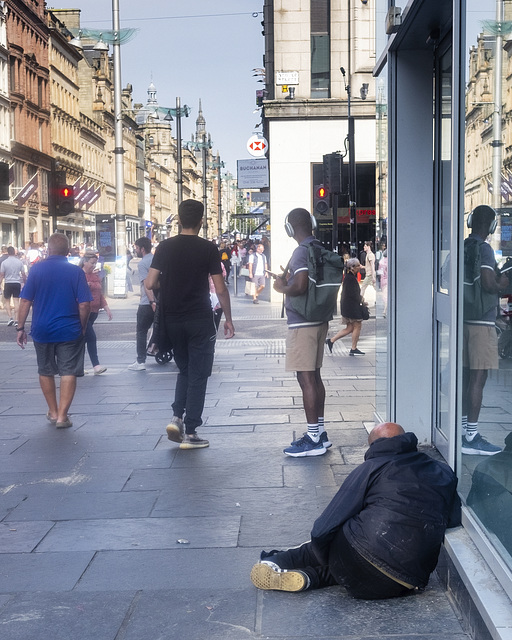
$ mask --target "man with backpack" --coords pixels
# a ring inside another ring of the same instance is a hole
[[[462,453],[470,455],[493,455],[501,451],[501,448],[490,443],[478,433],[478,420],[483,397],[483,390],[486,383],[489,370],[499,368],[498,348],[495,322],[500,291],[504,290],[508,284],[508,278],[497,271],[493,248],[484,240],[496,230],[496,213],[490,206],[482,205],[476,207],[468,218],[467,225],[472,231],[464,243],[464,341],[463,348],[462,445]]]
[[[323,250],[321,243],[314,238],[313,231],[316,221],[306,209],[298,208],[291,211],[286,218],[285,228],[288,235],[300,245],[294,250],[285,274],[276,277],[273,289],[285,295],[285,307],[287,315],[288,333],[286,343],[286,371],[295,371],[303,396],[303,402],[307,423],[307,433],[283,450],[285,454],[293,457],[322,456],[331,445],[324,427],[325,388],[322,381],[320,371],[323,362],[324,344],[328,329],[328,320],[332,318],[332,308],[325,316],[312,319],[305,307],[300,313],[293,302],[304,300],[310,284],[309,267],[310,244],[318,245],[319,251]],[[340,284],[343,265],[341,257],[337,256],[339,260],[339,282]],[[334,304],[339,284],[332,286],[334,296]]]

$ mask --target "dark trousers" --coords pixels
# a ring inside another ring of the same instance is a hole
[[[97,349],[97,338],[94,330],[93,325],[98,316],[98,312],[91,312],[88,321],[85,333],[85,338],[87,350],[90,359],[93,367],[99,364]]]
[[[366,560],[349,544],[341,528],[338,532],[330,547],[328,565],[322,564],[317,557],[310,542],[304,544],[297,548],[281,551],[262,552],[261,559],[268,559],[284,569],[299,569],[308,575],[310,582],[310,588],[321,588],[338,584],[346,588],[348,593],[354,598],[363,599],[382,599],[406,595],[414,591],[389,578]]]
[[[154,317],[154,312],[151,305],[139,305],[137,312],[136,342],[137,356],[137,363],[145,363],[147,354],[146,355],[147,347],[147,335],[150,328],[153,323]]]
[[[165,320],[168,337],[173,346],[173,353],[175,362],[179,370],[175,391],[175,398],[172,406],[174,415],[181,418],[184,413],[185,433],[193,433],[201,424],[208,378],[211,374],[213,364],[216,335],[216,330],[212,315],[208,319],[177,321],[167,317]]]

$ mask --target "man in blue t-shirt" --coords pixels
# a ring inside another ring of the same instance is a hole
[[[90,311],[91,293],[82,269],[69,263],[66,257],[69,250],[68,238],[64,234],[56,233],[49,237],[48,245],[49,257],[33,266],[21,294],[19,313],[17,343],[23,349],[27,342],[25,323],[32,306],[31,335],[33,339],[36,352],[40,385],[48,406],[47,419],[59,429],[73,426],[68,414],[76,389],[76,378],[84,375],[84,336]],[[55,377],[58,373],[61,377],[59,402],[57,402]]]

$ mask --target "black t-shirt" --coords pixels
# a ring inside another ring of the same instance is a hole
[[[161,241],[155,252],[151,267],[160,271],[160,301],[164,314],[177,319],[194,319],[211,317],[212,311],[208,275],[222,274],[219,252],[215,245],[211,242],[195,235],[180,235]]]

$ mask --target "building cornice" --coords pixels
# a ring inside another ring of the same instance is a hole
[[[278,119],[291,119],[295,120],[316,119],[329,119],[333,118],[346,119],[348,115],[348,105],[346,100],[330,98],[329,99],[305,100],[298,99],[288,100],[284,100],[264,101],[264,116],[267,120]],[[360,119],[375,119],[375,101],[368,100],[363,102],[359,101],[351,104],[351,115]]]

